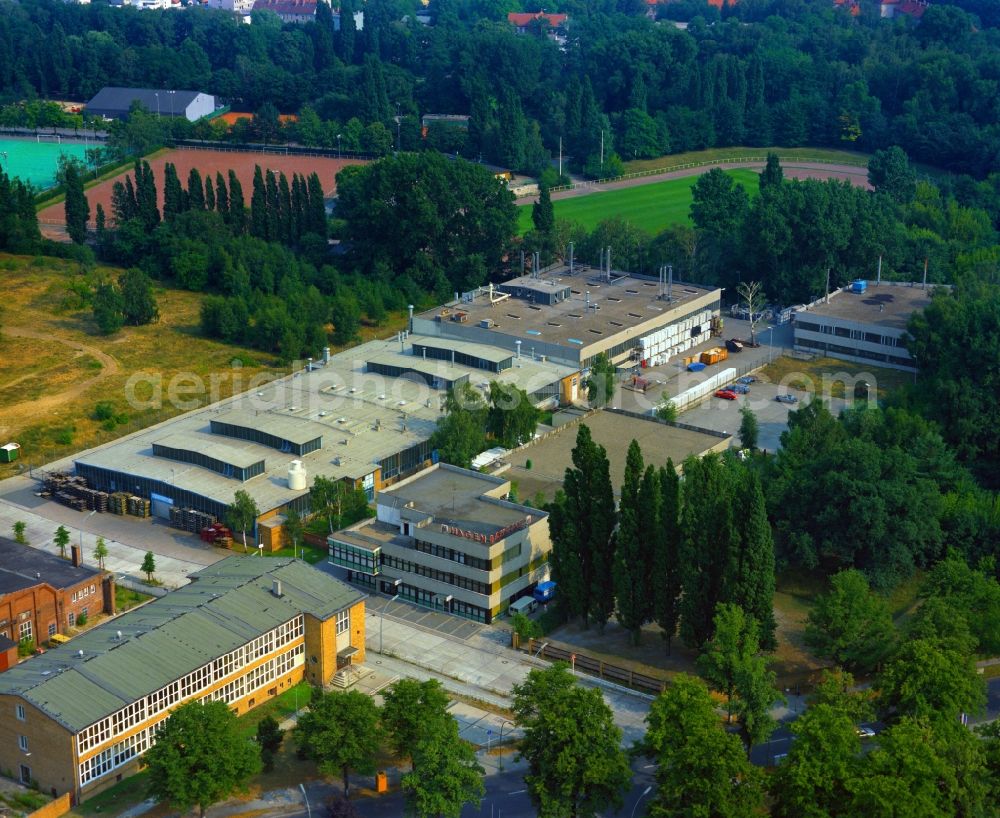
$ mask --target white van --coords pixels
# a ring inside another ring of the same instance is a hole
[[[521,613],[527,615],[535,611],[538,604],[536,600],[530,596],[526,596],[518,599],[509,606],[507,615],[512,616],[517,613]]]

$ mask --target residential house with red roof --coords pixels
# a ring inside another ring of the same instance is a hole
[[[568,20],[568,15],[564,14],[548,13],[542,11],[534,13],[522,13],[512,12],[508,14],[507,19],[515,28],[517,34],[527,34],[534,30],[537,31],[545,29],[551,38],[561,40],[560,33],[565,30]]]

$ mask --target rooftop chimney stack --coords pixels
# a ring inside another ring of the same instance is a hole
[[[411,303],[408,307],[409,318],[409,322],[408,326],[412,331],[413,323],[413,313],[414,307]]]
[[[272,579],[272,593],[275,597],[280,598],[283,596],[282,587],[281,581],[277,579]]]
[[[73,545],[71,548],[71,553],[72,565],[77,568],[81,567],[82,563],[82,558],[81,549],[79,545]]]

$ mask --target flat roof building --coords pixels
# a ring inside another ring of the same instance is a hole
[[[285,378],[75,456],[75,470],[95,489],[111,492],[125,491],[150,499],[152,514],[169,520],[171,506],[195,509],[222,519],[238,488],[251,494],[265,520],[291,506],[307,512],[310,486],[317,475],[344,481],[364,490],[371,500],[378,489],[431,463],[434,457],[429,442],[441,413],[446,388],[466,381],[484,390],[493,379],[523,387],[536,402],[559,400],[559,391],[578,378],[578,370],[560,364],[521,358],[485,345],[466,345],[410,335],[362,344]],[[289,473],[296,461],[304,470],[304,484],[298,488]]]
[[[535,276],[523,276],[463,294],[445,306],[414,316],[411,329],[415,334],[490,346],[518,354],[523,358],[550,360],[584,370],[599,353],[606,353],[614,363],[679,354],[710,338],[714,323],[720,316],[721,289],[639,276],[576,264],[557,267]]]
[[[550,544],[547,513],[509,500],[511,481],[440,463],[378,494],[376,517],[331,535],[328,539],[330,562],[346,569],[348,581],[445,612],[488,623],[519,597],[530,594],[537,583],[548,579]]]
[[[918,283],[874,282],[859,281],[831,293],[828,299],[820,299],[793,316],[794,348],[842,359],[914,372],[917,364],[901,341],[910,316],[930,304],[932,289]]]
[[[0,675],[0,766],[25,783],[37,781],[41,789],[58,794],[69,792],[79,801],[137,771],[143,752],[154,742],[157,729],[175,707],[190,700],[224,701],[240,715],[305,679],[315,684],[329,683],[339,667],[364,662],[364,594],[300,560],[233,556],[191,575],[192,583],[89,631]]]

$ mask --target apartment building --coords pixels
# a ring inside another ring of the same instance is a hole
[[[364,594],[300,560],[231,556],[192,575],[191,583],[0,674],[0,768],[55,795],[70,792],[78,802],[136,772],[142,755],[154,741],[157,729],[175,707],[192,700],[224,700],[238,716],[305,679],[315,684],[327,684],[339,667],[364,661]]]
[[[440,463],[377,494],[377,516],[329,536],[329,562],[345,569],[347,581],[434,609],[488,623],[517,598],[531,593],[538,582],[548,579],[551,543],[546,512],[507,500],[512,486],[509,480]]]

